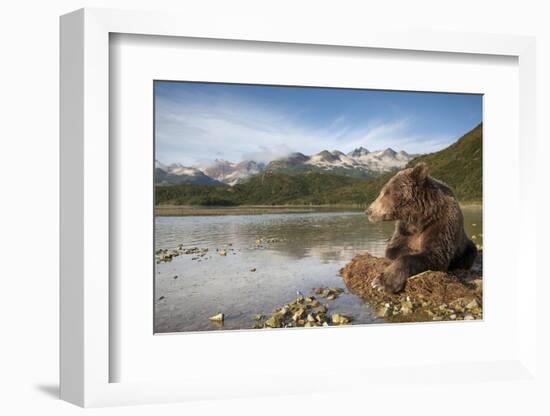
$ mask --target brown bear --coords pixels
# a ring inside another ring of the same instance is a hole
[[[370,222],[385,221],[396,221],[394,233],[384,253],[392,262],[385,270],[383,274],[373,281],[373,286],[391,293],[396,293],[404,289],[407,279],[412,276],[428,270],[437,271],[446,271],[454,269],[470,269],[477,255],[476,245],[467,237],[464,228],[464,219],[458,202],[449,186],[429,176],[427,165],[419,162],[415,167],[402,170],[393,176],[385,185],[377,198],[365,212]]]

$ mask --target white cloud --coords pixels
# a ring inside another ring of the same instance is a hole
[[[234,162],[249,159],[266,162],[296,151],[308,154],[313,154],[325,149],[332,150],[337,149],[346,152],[360,146],[373,150],[391,147],[397,150],[404,150],[410,153],[424,153],[438,150],[451,143],[451,138],[443,137],[419,137],[411,133],[412,121],[408,119],[402,119],[389,122],[380,121],[376,122],[368,121],[360,125],[354,124],[344,115],[325,122],[326,127],[311,126],[303,122],[303,114],[291,113],[281,108],[267,108],[227,97],[218,97],[214,100],[205,100],[198,97],[175,100],[158,97],[156,113],[156,158],[165,163],[181,162],[185,165],[205,164],[217,159],[226,159]]]
[[[348,144],[353,148],[363,146],[371,150],[384,149],[390,147],[396,150],[404,150],[411,154],[418,153],[430,153],[441,149],[451,144],[455,138],[448,136],[421,136],[417,133],[413,133],[413,123],[410,119],[406,118],[391,122],[380,122],[371,124],[371,127],[359,132]]]

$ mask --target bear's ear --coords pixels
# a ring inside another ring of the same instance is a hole
[[[412,172],[412,176],[419,182],[421,182],[425,180],[428,175],[428,167],[426,163],[422,162],[420,162],[413,168]]]

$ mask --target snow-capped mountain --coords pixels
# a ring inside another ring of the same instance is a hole
[[[369,150],[363,147],[358,147],[360,148],[357,148],[347,154],[349,157],[356,158],[363,156],[370,153]]]
[[[365,172],[381,173],[404,168],[407,163],[415,157],[403,151],[397,152],[390,148],[373,152],[369,152],[363,146],[348,153],[347,155],[337,150],[331,152],[325,150],[310,157],[306,164],[315,166],[330,170],[340,168],[358,169]]]
[[[390,148],[383,150],[371,152],[362,146],[346,154],[338,150],[329,151],[325,150],[310,156],[298,152],[292,153],[288,156],[271,161],[267,165],[251,160],[235,163],[224,160],[217,160],[212,164],[203,166],[187,167],[180,164],[165,165],[156,160],[155,166],[156,178],[156,184],[188,184],[227,185],[232,186],[245,181],[250,177],[266,171],[295,175],[310,172],[322,172],[362,178],[371,178],[386,172],[401,169],[417,155],[410,155],[403,151],[397,152]]]
[[[247,179],[249,177],[257,174],[263,171],[266,166],[262,163],[258,163],[251,160],[246,160],[239,163],[234,163],[223,160],[215,160],[214,164],[204,168],[203,172],[210,177],[218,181],[232,186]]]
[[[191,167],[186,167],[180,164],[174,163],[176,164],[165,165],[158,161],[155,161],[155,181],[157,185],[174,184],[191,184],[214,185],[222,185],[220,182],[206,175],[199,169]]]
[[[366,148],[361,147],[347,154],[347,156],[352,158],[352,165],[357,166],[361,168],[380,173],[404,168],[416,155],[410,155],[404,151],[397,152],[390,148],[378,151],[370,152]],[[344,163],[348,162],[346,159]]]
[[[346,154],[337,150],[332,151],[324,150],[311,156],[307,156],[300,153],[295,153],[287,157],[270,162],[266,168],[269,171],[292,174],[304,173],[310,171],[317,171],[357,177],[373,177],[386,172],[400,169],[406,166],[409,161],[413,159],[417,155],[410,155],[403,151],[397,152],[390,148],[383,150],[371,152],[365,148],[361,147]]]

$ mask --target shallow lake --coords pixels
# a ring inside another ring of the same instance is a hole
[[[209,248],[203,258],[192,254],[177,256],[170,262],[157,264],[155,272],[155,333],[231,329],[251,329],[255,324],[253,317],[257,314],[270,315],[273,310],[295,299],[298,291],[308,297],[316,287],[340,287],[346,289],[338,271],[353,257],[365,251],[381,257],[394,228],[393,222],[370,224],[362,211],[281,214],[157,217],[155,221],[155,249],[172,249],[182,244],[184,248]],[[370,306],[346,290],[344,294],[332,301],[327,301],[330,313],[342,313],[353,317],[353,324],[367,324],[381,322]],[[463,207],[467,234],[476,236],[475,242],[482,246],[482,210],[480,206]],[[225,318],[223,325],[209,321],[208,317],[224,312]],[[226,256],[220,256],[216,250],[225,250]]]

